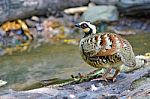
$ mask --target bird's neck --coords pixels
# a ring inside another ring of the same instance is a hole
[[[96,29],[94,30],[90,29],[90,31],[85,33],[84,37],[85,37],[96,34]]]

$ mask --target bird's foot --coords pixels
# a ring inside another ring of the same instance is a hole
[[[100,81],[98,80],[102,81],[106,81],[107,82],[108,81],[106,77],[102,77],[94,79],[90,80],[92,81],[98,81],[96,80]]]
[[[115,82],[116,78],[117,77],[108,77],[105,79],[110,80],[113,82]]]
[[[100,77],[92,80],[92,81],[99,80],[103,80],[107,82],[108,81],[107,76],[108,72],[109,74],[111,70],[111,68],[108,68],[104,74]]]

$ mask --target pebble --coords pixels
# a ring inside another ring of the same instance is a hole
[[[0,80],[0,87],[1,87],[7,84],[7,82],[2,80]]]
[[[36,23],[38,23],[29,19],[26,19],[25,21],[27,25],[31,28],[34,27],[35,28],[36,27]]]
[[[32,15],[31,20],[38,22],[40,21],[39,17],[35,16],[33,16]]]
[[[94,91],[98,90],[97,89],[97,88],[93,83],[91,86],[91,90]]]
[[[72,99],[75,98],[75,95],[71,94],[68,96]]]

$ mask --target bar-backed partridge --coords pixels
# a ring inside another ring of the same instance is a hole
[[[132,48],[132,47],[128,41],[120,36],[116,34],[112,33],[96,33],[96,26],[92,24],[89,22],[82,22],[75,25],[75,26],[83,29],[84,34],[85,34],[83,38],[81,39],[80,44],[79,46],[81,55],[85,62],[94,67],[99,68],[106,68],[106,74],[105,72],[102,76],[103,79],[108,80],[106,79],[110,79],[114,81],[116,81],[115,80],[117,76],[120,72],[120,68],[122,64],[127,65],[125,66],[133,67],[136,65],[135,58]],[[115,69],[116,70],[114,75],[112,76],[114,77],[107,77],[107,74],[110,73],[111,69]]]

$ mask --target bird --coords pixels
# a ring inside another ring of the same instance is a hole
[[[75,24],[75,27],[81,28],[83,30],[84,34],[84,35],[80,41],[79,46],[79,48],[81,56],[86,63],[96,68],[105,68],[106,70],[106,71],[102,76],[100,79],[105,80],[112,80],[113,82],[117,79],[116,78],[120,73],[121,69],[121,65],[123,64],[126,66],[131,67],[135,67],[136,65],[135,57],[131,44],[125,39],[121,37],[121,36],[114,33],[108,32],[101,32],[97,33],[96,26],[90,22],[88,21],[85,21]],[[109,73],[110,73],[113,68],[115,71],[114,75],[110,77],[107,77]]]

